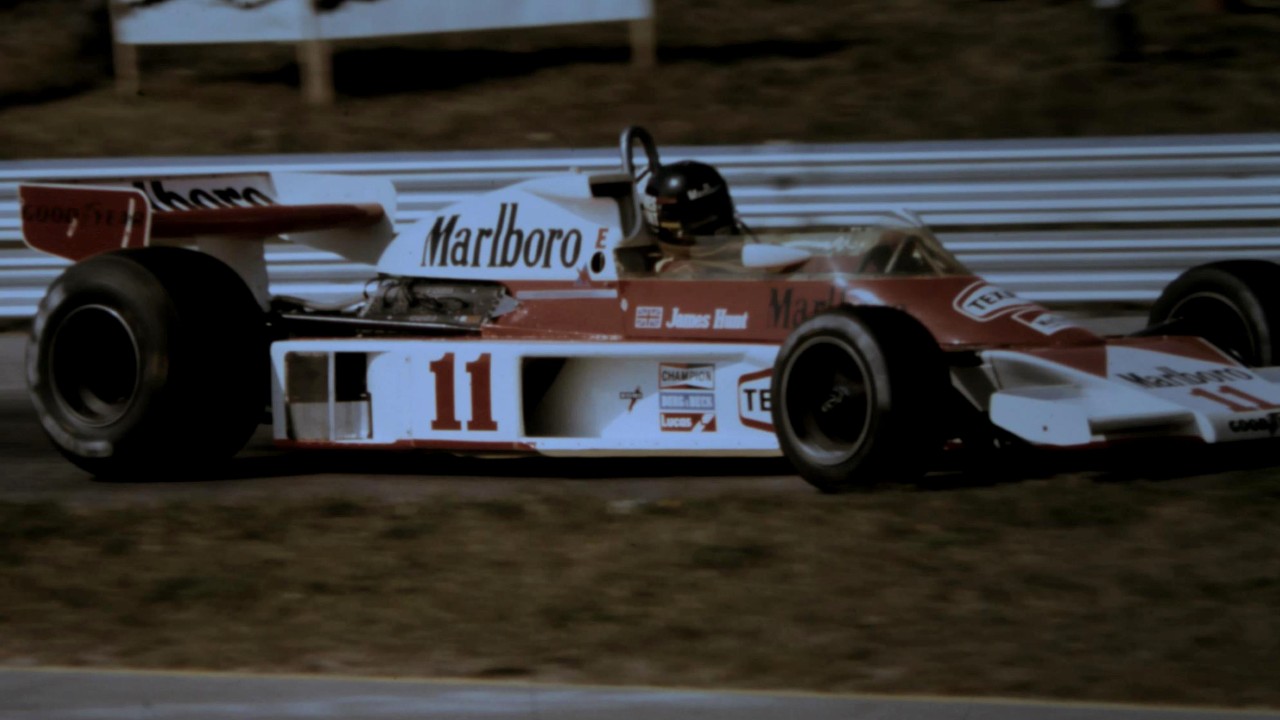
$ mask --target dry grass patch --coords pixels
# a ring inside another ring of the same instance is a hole
[[[1090,699],[1280,705],[1280,671],[1273,660],[1280,645],[1280,561],[1274,551],[1280,517],[1280,477],[1259,471],[1227,488],[1190,480],[1114,483],[1064,480],[942,491],[895,489],[852,497],[732,495],[711,499],[635,503],[537,491],[499,500],[442,499],[392,506],[346,500],[224,507],[182,505],[73,512],[56,505],[0,505],[0,658],[8,662],[528,678],[593,682],[1008,695]]]

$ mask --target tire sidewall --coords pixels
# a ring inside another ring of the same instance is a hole
[[[865,487],[888,478],[912,478],[922,473],[941,445],[942,413],[933,407],[944,397],[947,376],[940,349],[930,333],[917,320],[899,310],[880,308],[843,308],[811,318],[790,335],[781,346],[774,367],[771,391],[774,426],[781,450],[804,478],[826,493]],[[867,400],[866,424],[855,446],[836,462],[808,448],[792,419],[789,389],[798,359],[817,339],[843,348],[861,369]]]
[[[1179,308],[1192,298],[1214,298],[1244,323],[1253,346],[1243,359],[1247,366],[1270,366],[1280,360],[1280,350],[1277,346],[1280,317],[1280,267],[1271,262],[1243,260],[1214,263],[1195,267],[1183,273],[1163,291],[1152,307],[1149,319],[1149,326],[1156,326],[1177,319]],[[1213,337],[1213,328],[1191,327],[1191,334]]]
[[[171,356],[176,315],[166,292],[156,278],[134,262],[112,255],[101,255],[76,264],[55,281],[36,312],[27,357],[27,374],[33,403],[43,427],[60,450],[72,456],[93,458],[128,453],[131,439],[164,430],[149,426],[149,419],[157,415],[156,410],[167,405],[171,387]],[[78,415],[61,396],[53,372],[55,342],[67,318],[78,309],[97,305],[117,313],[132,335],[137,359],[136,385],[128,407],[121,416],[105,423],[93,423]]]
[[[263,418],[269,399],[269,358],[266,315],[240,276],[230,266],[211,256],[183,248],[153,247],[109,252],[76,263],[54,282],[37,311],[27,358],[28,385],[43,427],[58,449],[77,466],[99,477],[152,479],[178,473],[208,473],[243,447]],[[121,318],[132,335],[137,357],[137,383],[128,409],[108,422],[85,422],[59,398],[59,384],[53,374],[51,351],[59,329],[78,308],[99,304]]]
[[[852,314],[832,313],[816,317],[788,337],[779,351],[779,358],[774,374],[774,424],[784,453],[796,465],[838,468],[862,463],[875,443],[867,441],[876,435],[891,399],[886,377],[884,356],[863,325]],[[829,344],[845,351],[861,372],[867,399],[867,413],[857,446],[837,463],[824,462],[822,454],[813,452],[807,444],[798,439],[800,434],[791,415],[789,393],[796,365],[804,353],[815,348],[815,341]]]

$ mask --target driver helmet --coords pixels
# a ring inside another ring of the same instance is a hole
[[[649,229],[663,244],[688,247],[693,245],[697,237],[738,234],[738,226],[735,209],[726,182],[717,170],[709,165],[694,161],[682,161],[659,167],[652,175],[645,188],[643,202],[644,217]]]

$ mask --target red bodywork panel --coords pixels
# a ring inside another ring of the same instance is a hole
[[[286,233],[369,226],[380,222],[385,216],[382,206],[375,204],[315,204],[311,205],[281,205],[190,210],[179,212],[156,213],[152,220],[152,238],[185,238],[207,235],[259,238]]]
[[[1057,321],[1046,309],[989,284],[975,276],[865,277],[847,276],[768,276],[743,279],[666,278],[659,276],[606,283],[508,283],[521,308],[485,327],[486,337],[573,338],[596,337],[632,340],[705,341],[781,343],[790,332],[812,316],[842,305],[881,305],[901,308],[924,324],[945,349],[1042,346],[1089,346],[1103,341],[1087,329]]]
[[[187,239],[202,236],[239,237],[259,239],[285,233],[344,228],[367,227],[381,222],[385,216],[383,206],[376,204],[332,204],[276,205],[187,209],[166,211],[153,209],[146,194],[136,188],[53,185],[24,185],[19,187],[24,241],[34,249],[75,261],[114,249],[146,247],[154,239]]]
[[[23,239],[33,249],[73,260],[80,260],[95,254],[117,249],[147,246],[152,213],[146,195],[134,188],[96,188],[65,186],[19,186]]]

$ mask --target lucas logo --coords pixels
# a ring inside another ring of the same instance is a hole
[[[716,432],[716,419],[714,413],[660,413],[660,429],[664,432]]]

